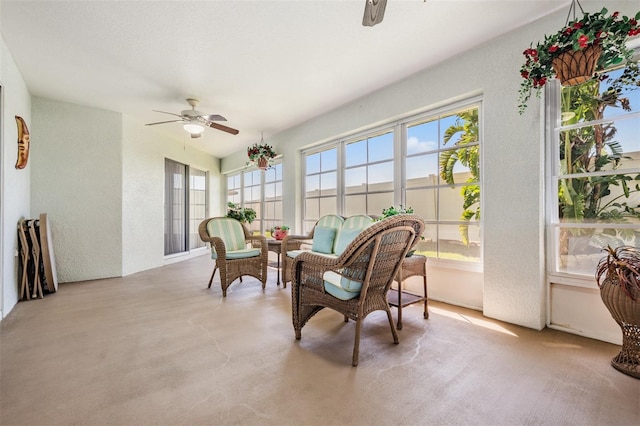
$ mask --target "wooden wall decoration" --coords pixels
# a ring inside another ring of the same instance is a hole
[[[23,118],[19,116],[15,116],[17,126],[18,130],[18,148],[17,161],[15,167],[17,169],[24,169],[26,166],[28,161],[30,141],[30,136],[28,128],[26,123]]]
[[[28,300],[38,298],[43,298],[45,293],[55,293],[58,288],[57,276],[51,234],[47,214],[40,214],[39,219],[21,219],[18,224],[18,231],[20,251],[20,263],[19,296],[20,300]]]

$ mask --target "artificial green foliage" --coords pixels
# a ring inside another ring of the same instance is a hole
[[[228,209],[226,217],[232,218],[237,220],[243,223],[247,223],[251,224],[255,219],[257,215],[255,210],[251,208],[244,208],[237,204],[228,201]]]
[[[594,78],[599,78],[600,74],[610,67],[626,62],[631,63],[634,51],[626,46],[627,40],[640,34],[640,11],[632,18],[620,15],[617,11],[608,16],[608,10],[604,7],[600,12],[592,13],[583,13],[582,17],[569,22],[555,34],[545,35],[544,40],[534,45],[524,51],[525,63],[520,69],[520,73],[523,79],[519,92],[519,114],[523,113],[533,92],[539,97],[542,90],[548,80],[555,77],[556,73],[552,66],[552,61],[568,50],[578,51],[587,49],[592,46],[600,46],[602,51],[596,66]]]
[[[413,214],[414,212],[413,208],[409,207],[404,208],[401,204],[398,208],[392,206],[383,210],[381,219],[387,218],[393,216],[400,214]]]

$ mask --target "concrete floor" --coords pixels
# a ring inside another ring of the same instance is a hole
[[[25,425],[461,425],[640,425],[640,380],[624,375],[608,364],[620,347],[554,330],[537,331],[483,318],[481,313],[430,301],[430,318],[426,321],[418,304],[404,309],[400,345],[394,345],[384,312],[371,314],[364,322],[359,367],[351,367],[355,323],[344,323],[341,315],[325,309],[302,329],[302,340],[296,342],[291,322],[290,288],[275,285],[276,270],[271,268],[266,291],[252,277],[232,286],[223,300],[217,276],[211,289],[205,288],[214,263],[206,255],[194,259],[126,277],[60,285],[59,291],[42,299],[19,303],[0,324],[0,425]]]

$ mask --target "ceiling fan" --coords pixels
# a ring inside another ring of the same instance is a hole
[[[387,0],[366,0],[364,14],[362,24],[364,26],[373,26],[383,21]]]
[[[191,107],[191,110],[184,110],[179,114],[162,111],[154,110],[153,111],[180,117],[179,119],[151,123],[145,124],[148,126],[176,122],[184,122],[183,126],[186,131],[190,133],[191,138],[199,138],[204,130],[204,126],[210,127],[219,130],[235,135],[236,135],[240,132],[235,129],[216,123],[216,121],[228,121],[223,116],[215,114],[213,115],[205,115],[195,109],[199,102],[199,100],[191,98],[185,99]]]

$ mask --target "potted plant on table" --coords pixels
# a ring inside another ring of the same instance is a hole
[[[413,214],[414,212],[413,208],[411,207],[406,207],[406,208],[401,205],[397,208],[393,206],[382,210],[382,216],[379,220],[400,214]]]
[[[393,206],[386,208],[382,210],[382,216],[376,220],[382,220],[386,218],[401,214],[413,214],[414,212],[413,207],[403,207],[403,205],[399,205],[399,207],[397,208]],[[415,252],[415,250],[410,250],[412,251],[407,252],[406,257],[411,257]],[[420,239],[423,240],[425,236],[420,236]]]
[[[611,361],[612,366],[620,371],[633,377],[640,378],[640,248],[628,246],[621,246],[614,249],[609,246],[605,250],[609,254],[600,260],[596,272],[596,281],[600,289],[603,302],[623,332],[623,343],[621,351]]]
[[[276,226],[271,229],[271,235],[277,240],[282,240],[288,235],[289,227],[285,225],[280,225],[282,226]]]
[[[538,96],[549,79],[556,77],[566,86],[576,85],[598,77],[606,68],[628,61],[627,70],[629,78],[638,81],[637,64],[632,61],[633,51],[626,46],[627,39],[640,34],[640,11],[632,18],[621,16],[617,11],[608,16],[608,10],[604,7],[599,13],[583,13],[582,17],[569,22],[555,34],[545,35],[544,40],[524,51],[525,61],[519,72],[524,80],[520,85],[519,96],[519,114],[523,113],[533,91]],[[571,5],[575,13],[576,0]]]

